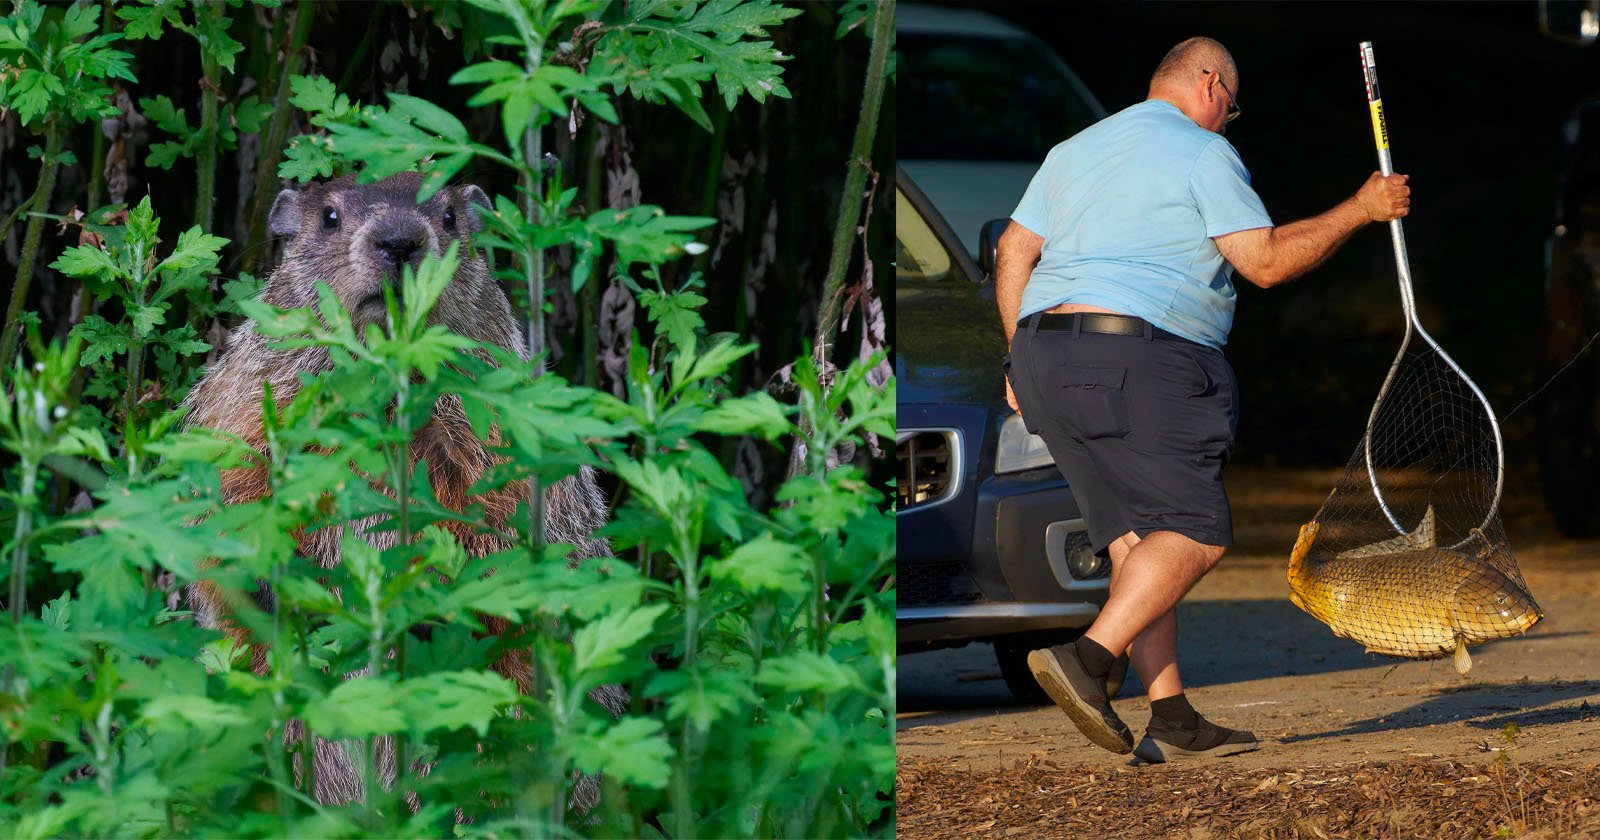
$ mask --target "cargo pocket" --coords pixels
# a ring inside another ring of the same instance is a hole
[[[1063,400],[1079,436],[1084,439],[1123,437],[1131,432],[1131,417],[1124,387],[1126,370],[1122,368],[1106,368],[1067,366],[1062,369]]]

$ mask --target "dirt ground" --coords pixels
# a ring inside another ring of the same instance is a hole
[[[1229,474],[1237,528],[1235,550],[1179,605],[1180,665],[1190,700],[1208,718],[1256,733],[1262,749],[1238,756],[1153,766],[1091,746],[1057,708],[1018,705],[1002,682],[989,645],[904,656],[898,663],[899,832],[902,837],[993,836],[1246,837],[1600,837],[1600,542],[1561,539],[1528,479],[1511,481],[1505,520],[1521,570],[1546,617],[1525,636],[1472,648],[1474,668],[1458,676],[1449,661],[1409,662],[1367,654],[1288,602],[1285,565],[1299,525],[1312,515],[1337,477],[1336,471],[1252,471]],[[1133,674],[1113,705],[1139,737],[1150,713]]]

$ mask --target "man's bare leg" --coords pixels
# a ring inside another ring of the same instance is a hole
[[[1147,696],[1151,701],[1175,696],[1184,692],[1177,664],[1177,630],[1175,610],[1169,610],[1136,637],[1128,651],[1130,662],[1147,690]],[[1142,540],[1131,531],[1108,546],[1112,562],[1110,593],[1116,593],[1119,589],[1121,573],[1129,553]]]
[[[1160,622],[1171,622],[1170,636],[1175,658],[1175,617],[1170,615],[1174,607],[1201,577],[1214,567],[1225,551],[1224,547],[1204,545],[1175,532],[1159,531],[1150,534],[1127,550],[1122,562],[1117,563],[1113,554],[1113,580],[1107,602],[1084,635],[1111,652],[1127,651],[1140,636]],[[1149,664],[1159,664],[1164,631],[1159,630],[1151,639],[1153,649]],[[1139,669],[1141,679],[1145,678],[1145,670]],[[1158,667],[1155,679],[1161,678]]]

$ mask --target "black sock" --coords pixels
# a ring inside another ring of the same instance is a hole
[[[1109,674],[1117,657],[1105,648],[1091,639],[1086,635],[1081,635],[1076,641],[1076,652],[1087,673],[1092,677],[1099,679],[1105,679]]]
[[[1174,696],[1151,701],[1150,705],[1152,714],[1181,729],[1195,729],[1198,725],[1198,715],[1187,699],[1184,693],[1180,693]]]

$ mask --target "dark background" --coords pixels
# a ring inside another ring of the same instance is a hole
[[[1239,68],[1242,115],[1226,133],[1252,173],[1254,185],[1279,225],[1322,212],[1352,194],[1378,166],[1357,44],[1373,40],[1396,171],[1412,176],[1413,214],[1403,222],[1423,325],[1480,385],[1505,421],[1508,471],[1528,477],[1535,468],[1534,403],[1508,414],[1545,381],[1537,369],[1547,239],[1555,223],[1558,155],[1563,120],[1584,99],[1600,95],[1600,49],[1568,45],[1541,35],[1535,3],[1208,3],[1094,2],[1067,4],[1014,2],[981,3],[982,9],[1026,27],[1061,55],[1112,114],[1145,98],[1150,74],[1169,48],[1187,36],[1210,35],[1229,47]],[[1387,225],[1364,228],[1324,266],[1288,286],[1265,292],[1240,280],[1237,317],[1227,352],[1239,375],[1243,410],[1235,459],[1264,465],[1343,464],[1358,441],[1374,396],[1403,336],[1395,266]]]

